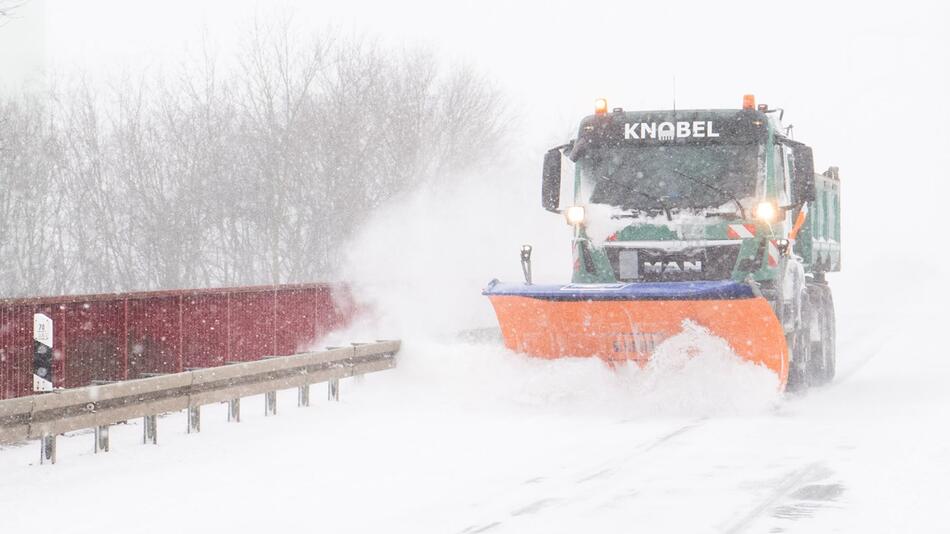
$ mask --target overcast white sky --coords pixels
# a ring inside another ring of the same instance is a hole
[[[230,0],[30,0],[21,17],[0,28],[0,70],[7,85],[18,77],[24,62],[45,56],[47,70],[78,68],[106,74],[120,66],[140,68],[175,62],[183,51],[196,45],[204,28],[223,56],[229,53],[252,18],[290,11],[300,26],[317,30],[331,26],[381,37],[389,46],[429,45],[450,61],[474,61],[512,96],[519,114],[525,148],[531,152],[561,141],[598,95],[628,109],[668,108],[672,103],[675,75],[677,107],[738,107],[742,93],[755,93],[760,101],[786,109],[786,123],[794,123],[796,137],[814,146],[818,166],[840,165],[847,187],[845,218],[880,216],[881,192],[898,176],[924,179],[924,188],[898,188],[899,200],[939,210],[941,194],[947,193],[950,112],[945,100],[950,92],[950,11],[944,2],[905,1],[876,6],[877,2],[745,1],[695,2],[546,2],[411,0],[353,0],[329,2]]]
[[[418,0],[399,1],[353,0],[330,2],[235,0],[29,0],[27,13],[45,2],[47,57],[58,68],[74,64],[89,69],[114,69],[117,64],[148,65],[174,60],[187,46],[196,44],[204,27],[225,56],[254,17],[283,12],[295,13],[298,24],[318,30],[330,26],[381,36],[394,46],[419,45],[435,47],[448,59],[476,62],[520,99],[529,118],[536,113],[572,124],[578,114],[588,112],[592,98],[602,95],[627,108],[662,108],[671,106],[675,75],[678,107],[733,107],[744,92],[753,92],[769,103],[788,108],[801,136],[809,132],[810,117],[826,117],[843,106],[883,97],[901,98],[947,88],[950,40],[947,36],[948,10],[943,2],[900,2],[884,8],[853,3],[815,2],[526,2]],[[12,21],[2,32],[14,29],[22,21]]]

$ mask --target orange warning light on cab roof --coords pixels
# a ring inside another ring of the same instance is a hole
[[[604,115],[607,113],[608,105],[606,98],[599,98],[595,100],[595,114],[600,115]]]
[[[743,95],[743,105],[742,109],[747,110],[751,110],[755,109],[755,99],[754,95],[750,94]]]

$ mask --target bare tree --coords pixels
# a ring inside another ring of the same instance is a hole
[[[8,102],[0,108],[0,258],[0,284],[7,288],[18,288],[12,293],[21,294],[48,289],[57,289],[54,274],[62,274],[62,265],[56,262],[62,258],[61,241],[56,233],[62,205],[56,200],[61,197],[52,179],[52,168],[48,152],[49,131],[45,128],[42,108],[35,98],[23,98],[18,102]]]
[[[267,270],[271,283],[281,283],[290,251],[299,247],[299,224],[301,203],[295,200],[301,185],[298,180],[299,160],[307,156],[309,148],[301,143],[300,133],[314,94],[318,75],[323,69],[327,44],[325,40],[314,39],[304,42],[293,33],[290,21],[285,19],[276,24],[255,24],[240,61],[239,101],[244,113],[244,133],[249,156],[253,159],[249,168],[259,173],[246,182],[252,186],[249,197],[253,201],[254,223],[263,242],[256,245],[259,249],[268,251],[269,261]]]
[[[48,100],[17,97],[0,100],[0,253],[16,260],[0,263],[0,295],[166,288],[313,281],[337,276],[341,247],[371,212],[406,190],[450,179],[493,158],[504,144],[504,99],[473,68],[444,65],[427,50],[392,51],[368,37],[308,36],[295,31],[287,20],[253,26],[232,70],[223,75],[216,56],[206,47],[177,71],[117,77],[105,86],[79,81],[57,87]]]

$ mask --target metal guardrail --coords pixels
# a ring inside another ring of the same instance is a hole
[[[322,351],[279,357],[106,384],[70,389],[0,401],[0,445],[41,439],[41,461],[55,462],[55,437],[63,433],[86,428],[96,428],[95,451],[108,450],[108,426],[139,417],[144,417],[143,443],[157,443],[157,414],[188,409],[188,432],[200,431],[200,406],[219,402],[229,402],[228,420],[238,422],[240,415],[240,398],[265,393],[265,415],[276,414],[276,390],[299,387],[298,405],[309,405],[309,385],[327,381],[330,400],[338,400],[340,379],[395,367],[395,355],[401,346],[399,340],[357,344],[346,347],[335,347]]]

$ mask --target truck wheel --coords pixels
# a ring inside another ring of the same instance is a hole
[[[808,299],[810,307],[814,312],[811,318],[809,330],[811,342],[811,361],[809,362],[808,379],[810,385],[822,385],[831,381],[835,374],[835,333],[834,310],[829,287],[821,285],[811,285],[808,289]]]
[[[801,391],[806,388],[807,383],[805,369],[800,364],[797,356],[800,336],[798,332],[786,334],[789,357],[789,368],[786,386],[786,391],[791,392]]]
[[[794,331],[786,335],[789,352],[789,372],[786,391],[804,391],[811,383],[811,354],[813,345],[811,341],[810,326],[812,319],[812,307],[806,295],[803,295],[801,312],[802,318],[801,325]]]
[[[835,312],[833,300],[830,288],[826,286],[822,286],[822,337],[824,364],[822,377],[823,383],[828,383],[832,381],[836,372],[836,331]]]

